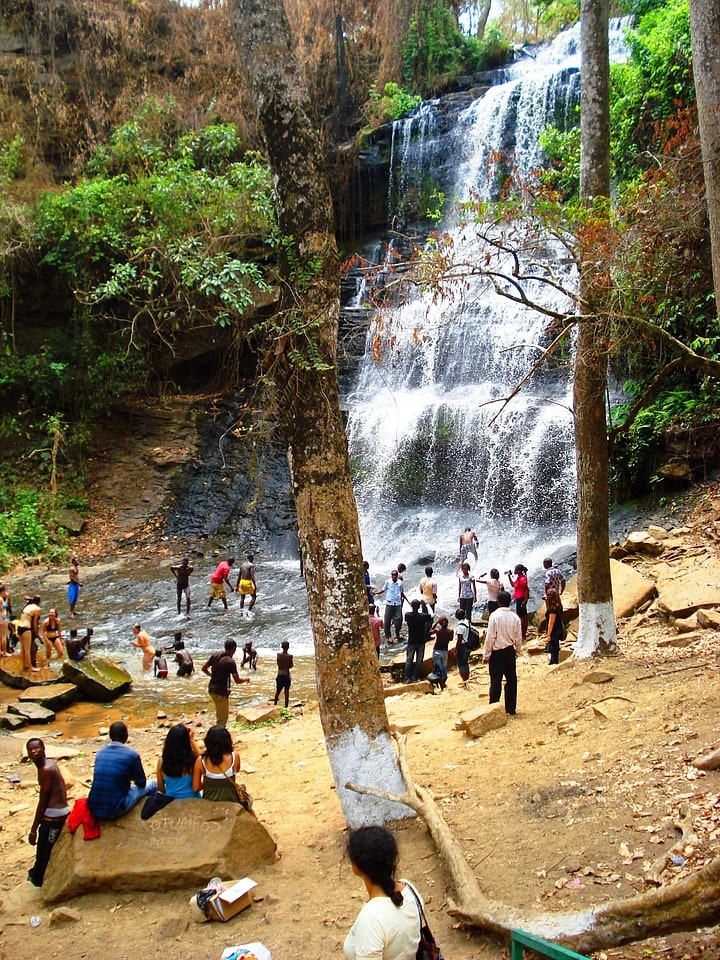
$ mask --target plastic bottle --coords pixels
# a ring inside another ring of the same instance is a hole
[[[37,915],[30,916],[29,925],[32,928],[36,928],[40,926],[42,922],[42,918]]]

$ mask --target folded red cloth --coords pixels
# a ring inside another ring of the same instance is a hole
[[[87,798],[83,797],[76,800],[66,822],[71,833],[74,833],[81,824],[83,828],[83,836],[84,840],[89,840],[99,838],[101,833],[99,822],[90,810],[87,804]]]

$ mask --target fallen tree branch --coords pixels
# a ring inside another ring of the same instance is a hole
[[[578,951],[587,953],[659,935],[715,924],[720,913],[720,856],[688,877],[647,892],[582,910],[559,913],[543,913],[530,917],[515,908],[485,896],[465,858],[461,844],[443,818],[431,791],[415,783],[410,773],[405,735],[395,734],[399,763],[406,789],[403,794],[395,794],[348,782],[346,788],[371,796],[378,796],[408,805],[425,820],[432,837],[451,874],[458,902],[448,901],[448,913],[467,925],[490,931],[508,939],[512,929],[519,929]]]

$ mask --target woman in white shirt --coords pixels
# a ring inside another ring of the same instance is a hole
[[[348,843],[348,851],[353,872],[364,881],[368,895],[368,901],[361,909],[345,940],[344,947],[344,960],[414,960],[420,939],[420,916],[418,902],[419,896],[408,881],[395,879],[398,856],[397,844],[392,833],[383,826],[360,827],[351,834]]]

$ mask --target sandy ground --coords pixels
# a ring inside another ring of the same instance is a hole
[[[720,692],[717,635],[708,631],[691,648],[658,650],[651,633],[622,638],[624,655],[601,664],[613,678],[602,684],[584,683],[588,665],[551,671],[544,656],[521,659],[518,714],[503,728],[475,741],[455,728],[459,714],[486,700],[486,673],[476,665],[470,689],[461,689],[456,674],[441,696],[407,694],[387,700],[390,721],[408,730],[408,750],[414,777],[434,791],[444,816],[458,836],[485,892],[528,913],[587,905],[645,890],[644,873],[678,838],[673,825],[685,803],[691,807],[698,842],[682,852],[684,864],[665,870],[664,881],[682,875],[720,852],[720,771],[701,775],[688,761],[718,745],[717,721]],[[19,754],[26,737],[0,737],[3,865],[0,947],[6,960],[45,958],[174,958],[188,960],[219,958],[224,946],[258,940],[271,949],[274,960],[342,957],[341,943],[365,896],[344,855],[344,824],[334,790],[316,705],[308,703],[302,713],[286,722],[259,729],[234,731],[258,814],[277,840],[283,859],[256,875],[258,903],[225,925],[191,923],[187,892],[90,895],[69,903],[78,920],[51,923],[50,911],[24,878],[34,853],[25,840],[36,800],[35,771]],[[455,926],[444,908],[454,889],[423,822],[416,818],[397,824],[402,874],[416,881],[427,901],[430,922],[449,960],[508,956],[503,945],[491,937]],[[640,945],[607,952],[607,957],[674,956],[719,955],[714,934],[682,937],[682,944]],[[74,797],[85,794],[92,769],[92,755],[104,738],[74,739],[81,756],[62,764]],[[166,725],[186,715],[179,714],[132,731],[131,743],[141,751],[147,769],[154,768]],[[37,929],[28,925],[31,914],[43,918]],[[41,728],[46,741],[53,739],[54,728]],[[98,723],[110,718],[97,707]],[[194,718],[207,727],[207,713]]]
[[[677,850],[678,860],[663,871],[663,883],[685,875],[720,853],[720,770],[701,774],[690,761],[720,745],[717,721],[720,704],[720,634],[707,629],[687,648],[657,646],[673,629],[657,617],[645,616],[618,625],[622,655],[596,664],[550,669],[545,655],[520,659],[518,714],[504,727],[474,741],[457,727],[460,714],[487,701],[487,671],[476,663],[469,689],[460,688],[456,672],[443,695],[410,694],[386,700],[390,722],[406,730],[413,777],[432,789],[485,893],[530,915],[587,906],[649,889],[644,876],[678,842],[678,818],[689,811],[696,840]],[[219,960],[223,947],[259,939],[272,951],[273,960],[328,960],[341,957],[344,937],[364,899],[364,889],[351,872],[345,853],[345,828],[333,784],[316,705],[309,698],[292,719],[265,728],[233,730],[258,815],[276,839],[283,859],[253,876],[258,883],[256,904],[226,924],[194,924],[187,903],[195,890],[130,894],[104,893],[78,898],[67,905],[77,919],[56,922],[37,891],[24,881],[35,851],[25,842],[37,798],[36,771],[20,754],[28,735],[0,734],[0,841],[3,869],[0,881],[0,956],[5,960],[96,960]],[[445,909],[455,890],[423,821],[415,817],[396,825],[401,852],[400,874],[416,881],[428,905],[428,919],[449,960],[508,957],[507,946],[491,936],[456,925]],[[33,729],[46,739],[72,743],[81,753],[62,765],[73,798],[87,794],[94,753],[106,741],[97,730],[128,711],[124,699],[111,707],[75,705],[52,726]],[[720,957],[716,928],[606,951],[608,958],[669,958]],[[132,744],[141,751],[148,772],[154,769],[168,725],[188,718],[207,729],[209,714],[187,714],[180,703],[161,720],[144,712],[129,717]],[[698,490],[687,543],[716,547],[720,531],[720,499],[716,484]],[[88,544],[98,557],[107,542],[106,530],[91,529]],[[604,684],[584,682],[595,665],[611,676]],[[296,687],[307,698],[310,681]],[[36,928],[28,923],[34,914],[42,919]]]

